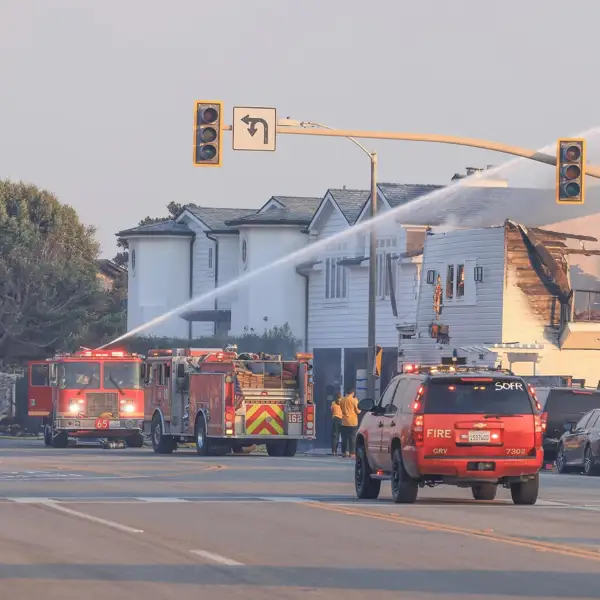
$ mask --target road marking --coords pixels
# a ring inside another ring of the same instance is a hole
[[[57,503],[51,500],[48,500],[38,503],[49,508],[65,514],[86,520],[128,533],[143,533],[143,530],[134,528],[112,521],[104,519],[68,508]]]
[[[295,497],[291,497],[270,496],[266,497],[258,497],[259,501],[260,500],[272,502],[287,503],[301,503],[312,502],[316,501],[307,498]]]
[[[440,533],[450,533],[523,547],[542,552],[551,552],[572,557],[583,558],[600,562],[600,552],[570,546],[534,541],[516,536],[505,535],[487,531],[475,530],[457,526],[443,524],[438,522],[421,520],[405,517],[398,514],[388,515],[376,512],[355,510],[334,506],[329,504],[309,502],[304,505],[311,507],[346,515],[355,516],[405,525]]]
[[[136,497],[135,500],[139,500],[143,502],[150,503],[186,503],[189,501],[181,498],[163,497]]]
[[[200,550],[193,550],[190,552],[211,561],[221,564],[229,566],[245,566],[241,563],[236,561],[220,555],[206,551]]]

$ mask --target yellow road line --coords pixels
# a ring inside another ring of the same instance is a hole
[[[441,533],[449,533],[496,542],[509,544],[535,550],[541,552],[551,552],[567,556],[600,561],[600,552],[576,547],[537,541],[521,537],[500,534],[492,532],[465,528],[441,523],[410,518],[399,515],[388,515],[366,510],[358,510],[350,508],[333,506],[321,503],[314,503],[310,502],[303,505],[311,507],[347,515],[356,516],[411,526]]]

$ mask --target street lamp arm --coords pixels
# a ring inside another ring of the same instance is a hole
[[[313,122],[302,122],[301,125],[303,128],[307,127],[311,127],[324,129],[330,131],[339,131],[336,129],[328,126],[321,123]],[[372,153],[362,144],[352,136],[345,136],[362,150],[366,154],[370,157],[372,156]],[[279,133],[279,127],[278,130]]]

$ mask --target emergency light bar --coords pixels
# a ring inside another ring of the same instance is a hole
[[[498,367],[473,366],[459,365],[451,365],[425,366],[413,364],[403,364],[401,373],[424,374],[467,372],[471,373],[484,372],[497,372],[511,375],[515,375],[512,371]]]

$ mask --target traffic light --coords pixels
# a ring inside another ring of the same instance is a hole
[[[583,204],[585,197],[585,139],[563,139],[558,141],[557,146],[557,167],[556,200],[558,204]]]
[[[382,359],[383,353],[383,349],[381,346],[377,345],[376,347],[375,360],[374,370],[374,374],[376,377],[380,377],[381,375]]]
[[[222,102],[216,101],[195,101],[194,124],[194,145],[193,160],[194,166],[208,166],[221,167]]]

